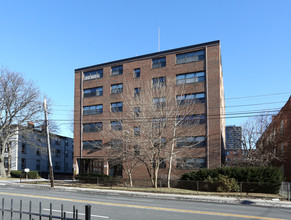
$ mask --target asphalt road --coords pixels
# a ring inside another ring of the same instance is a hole
[[[129,220],[133,219],[144,220],[164,219],[171,220],[196,219],[198,220],[223,219],[227,220],[232,219],[282,219],[291,219],[291,209],[280,208],[260,207],[244,205],[217,204],[213,203],[186,201],[128,197],[121,196],[103,195],[75,192],[66,192],[51,190],[27,189],[5,186],[1,186],[0,191],[0,207],[2,207],[2,198],[5,198],[5,207],[10,209],[11,199],[13,199],[13,205],[14,209],[19,209],[20,200],[22,200],[24,210],[28,211],[29,201],[32,201],[32,212],[39,212],[39,202],[42,202],[42,213],[49,213],[50,202],[52,204],[53,210],[53,214],[60,216],[61,204],[65,205],[63,210],[67,212],[67,217],[71,217],[72,207],[75,206],[79,213],[79,217],[84,219],[85,205],[91,204],[92,220],[104,219]],[[19,219],[18,215],[14,215],[13,219]],[[8,215],[2,219],[11,219]]]

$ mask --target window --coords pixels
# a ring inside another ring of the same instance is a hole
[[[182,74],[176,75],[176,83],[177,85],[184,84],[200,82],[205,81],[205,73],[203,72],[198,72],[196,73],[192,73]]]
[[[183,147],[204,147],[206,146],[205,137],[203,136],[198,136],[196,137],[182,137],[177,139],[177,141],[176,145],[178,148]]]
[[[280,147],[281,149],[281,155],[284,155],[284,143],[281,143]]]
[[[166,57],[164,57],[160,58],[152,59],[152,68],[160,68],[166,66]]]
[[[100,150],[102,147],[102,140],[95,140],[93,141],[83,141],[83,149],[86,150]]]
[[[134,88],[134,97],[140,97],[140,88]]]
[[[153,103],[156,108],[162,108],[166,106],[166,98],[165,97],[161,97],[159,98],[155,98],[153,99]]]
[[[134,117],[139,117],[140,115],[140,107],[135,107],[134,110]]]
[[[65,162],[64,166],[64,170],[67,171],[68,171],[68,162]]]
[[[90,71],[88,72],[84,72],[84,80],[97,79],[95,78],[99,79],[97,78],[103,78],[103,69],[99,69],[101,70]]]
[[[196,115],[191,115],[179,116],[177,117],[177,121],[178,125],[185,126],[191,126],[199,124],[204,124],[206,123],[206,119],[204,114],[198,114]]]
[[[284,133],[284,120],[281,120],[280,125],[280,134],[283,135]]]
[[[153,88],[159,88],[163,86],[166,86],[166,77],[159,77],[151,79],[153,80]]]
[[[55,157],[59,157],[57,158],[61,157],[61,150],[59,149],[55,149]]]
[[[9,153],[9,146],[7,146],[9,145],[5,146],[4,151],[4,153]],[[11,145],[10,144],[10,146],[11,146]]]
[[[158,139],[154,139],[153,143],[154,141],[154,147],[159,148],[165,148],[166,146],[166,139],[164,138],[156,138]]]
[[[60,162],[55,162],[54,165],[54,169],[57,170],[61,170]]]
[[[84,106],[83,109],[83,114],[86,115],[95,114],[99,114],[103,113],[103,106],[101,103],[100,105],[88,106]]]
[[[120,121],[111,121],[111,130],[122,130],[122,122]]]
[[[123,66],[121,65],[119,66],[111,67],[111,74],[112,76],[119,75],[123,74]]]
[[[197,61],[204,60],[205,58],[205,54],[204,50],[199,51],[191,52],[181,54],[177,54],[176,57],[176,64],[187,63]]]
[[[24,143],[22,143],[21,152],[22,154],[26,154],[26,144]]]
[[[134,69],[134,78],[140,78],[140,68],[136,68],[138,69]]]
[[[166,168],[166,160],[164,159],[160,159],[159,168],[164,169]]]
[[[153,121],[153,125],[152,126],[156,128],[159,128],[166,127],[166,118],[154,118]]]
[[[36,160],[36,170],[40,170],[40,160]]]
[[[36,156],[41,156],[41,154],[40,150],[37,150],[36,152]]]
[[[59,139],[55,139],[55,145],[60,145],[60,140]]]
[[[191,93],[193,94],[178,95],[176,98],[178,106],[179,105],[190,105],[196,103],[205,103],[205,93],[195,93],[197,94]]]
[[[87,123],[83,124],[83,132],[98,132],[102,131],[103,127],[103,123],[101,122],[97,122],[95,123]]]
[[[101,96],[103,95],[103,87],[95,87],[97,88],[84,89],[84,98],[90,97]]]
[[[68,150],[65,150],[65,157],[68,158]]]
[[[123,84],[122,83],[120,84],[111,85],[111,94],[116,94],[124,92],[123,91]]]
[[[65,139],[65,146],[68,146],[69,142],[68,144],[68,139]]]
[[[8,168],[9,164],[9,158],[8,157],[4,157],[4,168]]]
[[[123,147],[122,146],[123,144],[121,139],[112,139],[110,143],[111,144],[111,148],[115,149],[119,149]]]
[[[179,169],[190,169],[205,168],[206,166],[206,159],[204,158],[185,158],[181,159],[177,159],[176,163],[176,167]]]
[[[140,136],[140,127],[134,127],[134,136]]]
[[[134,155],[136,156],[140,155],[140,148],[137,144],[135,147],[134,145]]]
[[[115,103],[111,103],[111,112],[122,112],[123,110],[123,103],[121,102],[117,102]]]
[[[159,168],[163,169],[166,168],[166,163],[165,159],[161,158],[159,161],[159,166],[158,164]],[[156,165],[155,161],[157,160],[154,160],[152,164],[153,166],[154,169]]]
[[[25,169],[26,167],[26,158],[22,158],[21,161],[21,169]]]

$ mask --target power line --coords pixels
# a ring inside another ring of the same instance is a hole
[[[250,104],[236,105],[221,107],[219,106],[215,107],[211,107],[207,109],[222,108],[226,108],[224,109],[231,108],[240,107],[249,106],[253,106],[266,105],[277,104],[281,103],[285,103],[287,101],[281,101],[277,102],[268,102],[260,103]],[[68,110],[63,109],[59,109],[57,110],[53,110],[53,112],[57,111],[58,112],[74,112],[79,110],[72,110],[74,109]],[[143,104],[143,105],[147,105],[148,106],[147,104]],[[99,105],[98,103],[97,105]],[[171,104],[170,106],[172,106]]]
[[[106,121],[104,122],[116,121],[120,120],[129,123],[141,123],[143,120],[145,123],[150,121],[150,122],[154,121],[152,117],[139,117],[135,118],[131,117],[129,118],[115,117],[107,118],[101,117],[103,118],[96,119],[96,118],[92,120],[88,119],[82,121],[82,123],[86,123],[87,122],[89,123],[94,121],[99,122]],[[250,115],[232,114],[228,116],[214,115],[209,115],[208,119],[210,120],[213,119],[218,119],[237,118],[243,118],[261,115],[262,116],[270,116],[272,115],[266,113],[274,112],[276,111],[259,111],[261,112],[247,113],[244,114],[252,114]],[[51,121],[55,121],[64,122],[69,122],[80,123],[80,120],[66,119],[56,119]],[[165,121],[176,121],[176,117],[172,116],[174,117],[166,117],[167,120]],[[291,112],[289,112],[285,114],[291,114]],[[192,114],[187,114],[190,115]],[[163,117],[159,118],[160,119]]]

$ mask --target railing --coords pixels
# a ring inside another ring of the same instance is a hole
[[[10,204],[10,208],[7,208],[7,206],[5,206],[5,201],[3,197],[2,199],[2,203],[0,211],[1,211],[1,220],[14,219],[18,218],[16,219],[22,220],[23,218],[25,219],[34,220],[38,219],[41,220],[43,216],[44,218],[50,220],[54,219],[69,220],[81,220],[78,215],[78,209],[76,209],[74,205],[72,209],[72,210],[73,211],[68,213],[64,211],[63,206],[63,204],[61,204],[61,208],[60,215],[58,216],[53,214],[52,202],[51,204],[50,202],[50,206],[48,210],[50,214],[46,214],[42,213],[42,204],[43,203],[39,202],[38,212],[33,212],[32,209],[32,203],[33,202],[29,201],[28,211],[23,210],[23,204],[21,199],[19,203],[19,208],[17,211],[14,206],[15,205],[13,199],[11,199]],[[85,209],[85,220],[91,220],[91,206],[86,204]],[[72,217],[68,217],[68,214],[72,215]],[[25,216],[26,218],[23,217]]]
[[[222,181],[205,181],[183,180],[171,180],[170,184],[172,188],[185,189],[196,191],[198,195],[201,192],[223,192],[258,193],[268,193],[275,194],[279,193],[280,189],[280,183],[276,182],[241,182],[229,183],[227,184]],[[152,187],[152,182],[149,180],[137,179],[133,179],[131,187],[131,185],[128,179],[116,178],[110,178],[96,177],[88,175],[89,176],[75,177],[82,183],[92,183],[98,186],[115,187],[126,187],[130,188],[132,187],[139,188],[143,188]],[[167,180],[163,179],[158,179],[157,184],[157,188],[167,187]],[[288,192],[290,193],[290,189]]]

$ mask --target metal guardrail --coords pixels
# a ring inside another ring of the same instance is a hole
[[[63,204],[61,204],[61,208],[60,215],[58,216],[53,214],[52,202],[51,204],[50,202],[49,213],[50,214],[46,214],[42,213],[42,204],[43,203],[39,202],[38,212],[32,212],[32,203],[30,200],[29,203],[28,210],[23,210],[23,203],[21,199],[19,205],[19,210],[14,209],[14,203],[13,199],[11,199],[10,204],[10,208],[5,207],[5,201],[3,197],[2,199],[2,203],[0,211],[1,213],[1,220],[14,219],[18,217],[17,219],[21,220],[25,217],[24,216],[28,217],[29,220],[34,220],[38,219],[40,220],[45,218],[50,220],[54,219],[69,220],[81,220],[78,215],[78,209],[76,209],[74,205],[70,214],[73,216],[69,218],[67,214],[64,210],[63,208]],[[91,220],[91,206],[86,204],[85,209],[85,220]]]

